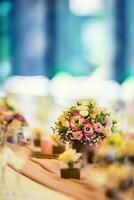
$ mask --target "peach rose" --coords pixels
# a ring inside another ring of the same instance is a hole
[[[70,126],[70,124],[68,120],[64,120],[63,122],[62,120],[62,126],[66,127],[67,128],[71,127]]]
[[[105,127],[103,131],[103,134],[107,137],[111,136],[112,132],[110,127]]]
[[[112,122],[110,116],[106,115],[104,121],[106,126],[110,126],[111,127],[112,126]]]
[[[94,128],[95,132],[102,133],[104,130],[104,128],[102,124],[100,123],[94,123]]]
[[[73,135],[74,139],[78,140],[82,140],[81,139],[83,135],[82,131],[75,131],[71,134]]]

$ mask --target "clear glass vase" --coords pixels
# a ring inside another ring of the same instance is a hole
[[[19,144],[17,145],[21,145],[23,140],[23,133],[21,132],[17,132],[19,133],[15,133],[14,136],[14,143]]]
[[[21,143],[21,141],[23,137],[23,128],[20,126],[16,126],[18,127],[7,127],[7,130],[8,142],[14,143],[20,145]]]
[[[13,127],[7,130],[8,139],[7,139],[9,143],[13,143],[19,145],[23,145],[27,144],[30,145],[31,143],[31,137],[32,136],[28,135],[30,131],[29,130],[27,127],[23,127],[19,126],[21,127]]]

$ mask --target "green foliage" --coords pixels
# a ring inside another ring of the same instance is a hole
[[[92,102],[89,102],[87,106],[88,106],[89,112],[93,112],[92,111],[95,105],[95,102],[91,101]]]
[[[82,102],[78,101],[77,104],[77,106],[82,106]]]
[[[67,133],[65,132],[69,129],[67,127],[63,127],[63,126],[57,123],[56,125],[56,129],[57,129],[59,133]]]
[[[71,107],[71,108],[67,110],[68,114],[71,115],[75,112],[78,112],[77,108],[74,106]]]
[[[102,113],[101,113],[97,115],[96,118],[96,122],[98,122],[102,124],[104,124],[105,115]]]

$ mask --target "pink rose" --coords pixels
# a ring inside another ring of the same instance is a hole
[[[84,135],[89,137],[94,134],[93,124],[88,120],[85,120],[83,125],[83,129]]]
[[[111,126],[112,124],[112,122],[110,116],[106,115],[104,120],[105,126]]]
[[[83,135],[82,131],[74,131],[72,134],[74,138],[74,139],[78,140],[82,140],[80,139],[84,136]]]
[[[8,122],[12,121],[13,117],[13,115],[8,115],[6,116],[5,117],[5,121]]]
[[[102,124],[98,122],[99,123],[94,123],[94,128],[95,132],[102,133],[104,129],[103,125]]]
[[[15,114],[15,118],[20,121],[26,124],[27,126],[28,124],[26,120],[23,115],[19,114]]]
[[[81,127],[83,123],[83,118],[78,112],[74,112],[70,117],[69,121],[70,119],[70,121],[71,128],[74,130],[79,130]]]

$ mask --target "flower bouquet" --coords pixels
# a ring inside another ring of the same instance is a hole
[[[63,162],[61,163],[63,164],[60,171],[61,175],[61,178],[65,178],[66,179],[71,178],[80,179],[80,170],[79,161],[78,163],[80,156],[81,158],[81,153],[76,153],[76,150],[70,149],[66,150],[65,152],[60,155],[58,159]]]
[[[0,145],[3,146],[4,146],[4,145],[6,141],[6,137],[7,127],[9,123],[12,118],[14,111],[15,110],[10,109],[6,104],[5,105],[3,101],[1,102],[0,100]]]
[[[111,135],[115,131],[116,125],[116,120],[112,119],[111,117],[111,113],[109,112],[104,108],[99,107],[96,103],[95,101],[90,101],[86,104],[78,102],[76,106],[73,106],[64,111],[63,113],[58,119],[53,130],[55,133],[60,135],[60,140],[63,142],[70,142],[72,143],[72,147],[78,151],[79,152],[81,152],[84,147],[89,146],[95,146],[99,145],[104,138],[106,138]]]
[[[62,144],[60,139],[60,135],[55,133],[54,133],[50,135],[52,136],[51,137],[54,142],[53,147],[52,151],[53,149],[53,154],[60,154],[64,152],[65,150],[65,145]]]
[[[23,136],[23,128],[27,126],[28,125],[24,117],[20,114],[15,113],[15,111],[13,110],[5,110],[0,112],[0,129],[1,143],[3,143],[6,139],[6,137],[10,137],[17,136],[17,140],[19,140],[16,142],[20,142],[20,140]]]
[[[23,140],[23,136],[24,128],[28,125],[26,120],[23,115],[16,113],[18,114],[13,114],[11,119],[8,123],[7,125],[7,129],[6,132],[8,136],[16,136],[17,140],[17,143],[21,143]]]

